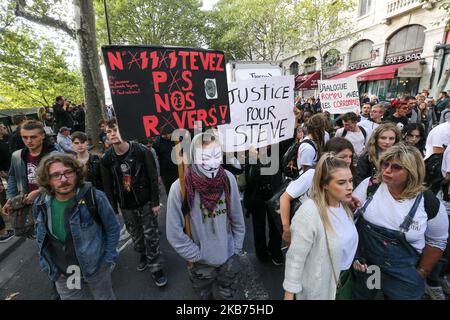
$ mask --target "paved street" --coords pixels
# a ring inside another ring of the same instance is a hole
[[[197,299],[189,281],[184,261],[177,255],[167,242],[165,235],[165,207],[163,208],[160,219],[160,229],[163,234],[161,238],[161,245],[166,261],[166,269],[168,276],[168,285],[163,288],[158,288],[153,282],[149,271],[139,272],[135,270],[138,263],[138,254],[134,252],[132,244],[128,244],[120,253],[113,275],[114,288],[118,299],[183,300],[190,300]],[[13,300],[46,299],[51,299],[51,284],[46,275],[39,270],[35,244],[32,240],[28,240],[0,263],[0,299],[5,299],[12,296]],[[243,278],[241,282],[243,288],[242,293],[246,299],[281,299],[283,293],[282,289],[283,267],[277,267],[270,264],[262,264],[256,258],[254,253],[253,238],[250,219],[246,218],[247,229],[244,248],[247,252],[246,256],[242,258],[242,264]],[[160,200],[165,204],[165,194]]]

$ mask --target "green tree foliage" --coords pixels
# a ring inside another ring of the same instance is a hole
[[[205,13],[200,9],[201,5],[201,1],[197,0],[115,0],[113,1],[107,1],[107,9],[113,45],[114,44],[170,45],[199,47],[204,43],[202,35],[205,24]],[[97,29],[97,36],[99,45],[108,44],[108,40],[103,0],[94,0]]]
[[[283,53],[299,48],[295,36],[299,31],[297,30],[295,13],[293,9],[296,1],[290,0],[220,0],[208,15],[208,21],[206,35],[208,46],[211,48],[225,50],[229,59],[238,60],[270,60],[275,61],[280,58]]]
[[[16,108],[50,106],[54,103],[55,96],[64,95],[76,103],[83,101],[81,76],[78,72],[70,70],[65,60],[64,54],[57,51],[52,42],[45,38],[33,36],[31,31],[26,29],[15,31],[4,29],[0,32],[0,96],[4,99],[0,99],[0,108]]]
[[[301,46],[318,52],[321,65],[324,66],[324,55],[328,50],[333,48],[335,41],[345,38],[347,39],[353,37],[352,33],[351,16],[355,3],[353,0],[297,0],[295,6],[295,13],[297,17],[296,24],[299,31],[296,37]]]

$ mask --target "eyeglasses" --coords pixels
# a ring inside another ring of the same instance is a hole
[[[52,180],[61,180],[62,176],[63,176],[67,179],[68,179],[74,176],[75,172],[74,170],[68,170],[62,173],[57,172],[49,175]]]
[[[391,163],[387,161],[384,161],[381,165],[382,169],[386,170],[387,169],[390,167],[392,171],[399,171],[403,169],[403,166],[399,165],[400,164]]]

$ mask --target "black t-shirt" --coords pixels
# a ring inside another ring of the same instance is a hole
[[[396,124],[401,123],[405,126],[408,124],[408,118],[406,117],[396,117],[393,115],[392,115],[385,120],[392,122]]]
[[[8,137],[6,135],[1,139],[0,140],[0,171],[4,171],[8,172],[10,167],[11,157],[9,151]]]
[[[116,154],[117,160],[120,166],[119,178],[122,184],[124,203],[124,208],[135,208],[139,206],[134,195],[133,191],[131,187],[132,185],[133,171],[134,169],[131,162],[127,158],[131,148],[131,145],[130,148],[125,154],[121,155]]]

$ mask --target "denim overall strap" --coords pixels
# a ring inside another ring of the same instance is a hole
[[[362,207],[357,209],[354,214],[354,217],[355,225],[356,223],[361,216],[362,218],[368,206],[371,202],[373,199],[373,195],[368,198]]]
[[[416,198],[414,203],[408,214],[405,218],[401,225],[400,224],[399,231],[403,233],[404,233],[408,232],[411,224],[416,213],[418,207],[423,196],[423,193],[420,193]]]

